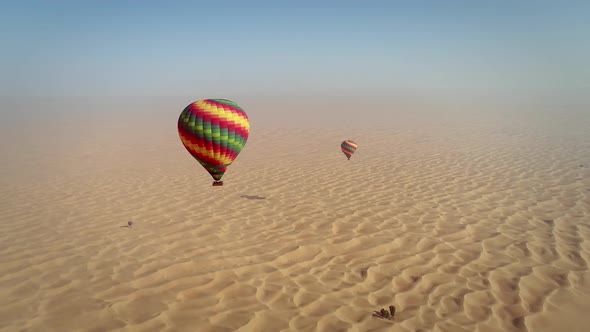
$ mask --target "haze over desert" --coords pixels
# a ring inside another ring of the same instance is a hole
[[[273,109],[250,99],[241,104],[251,115],[251,135],[244,149],[224,177],[224,187],[212,187],[210,175],[182,148],[175,126],[185,100],[166,99],[158,103],[109,103],[109,112],[69,115],[56,109],[76,109],[83,104],[46,102],[45,114],[31,103],[21,105],[18,119],[3,112],[0,229],[0,328],[7,331],[586,331],[590,298],[588,263],[590,258],[590,117],[583,113],[514,113],[465,111],[391,112],[398,121],[351,126],[337,119],[324,128],[303,125],[286,128],[264,120],[263,113]],[[372,312],[393,304],[397,310],[394,322],[373,317]],[[360,146],[349,161],[339,149],[343,139],[352,139]],[[326,100],[318,109],[329,109],[333,104]],[[378,122],[379,113],[363,113]]]

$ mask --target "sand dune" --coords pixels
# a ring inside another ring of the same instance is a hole
[[[560,115],[540,117],[461,116],[444,113],[422,120],[417,115],[392,124],[390,129],[275,129],[255,125],[248,144],[224,178],[225,187],[211,188],[211,179],[183,149],[174,130],[176,119],[130,117],[118,122],[108,117],[81,127],[54,121],[42,126],[28,123],[31,136],[12,130],[3,131],[3,166],[0,182],[0,331],[511,331],[586,331],[590,316],[590,119],[563,120]],[[371,317],[372,311],[394,304],[398,310],[394,322]],[[339,150],[340,141],[352,138],[360,147],[349,162]],[[126,227],[128,219],[136,221],[133,228]]]

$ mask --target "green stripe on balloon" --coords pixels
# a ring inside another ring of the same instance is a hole
[[[228,142],[228,129],[226,128],[221,128],[220,133],[220,139],[221,143],[223,146],[227,146]]]
[[[218,126],[211,126],[210,134],[206,134],[202,137],[206,143],[220,144],[221,140],[222,141],[220,133],[219,139],[216,139],[213,134],[217,129],[214,128],[216,127],[220,130],[226,130],[228,134],[223,134],[224,137],[227,137],[226,141],[228,147],[232,148],[234,151],[238,152],[244,147],[246,140],[244,137],[232,131],[228,131],[227,129],[223,128],[219,128]],[[203,126],[203,131],[207,129],[206,122]],[[202,131],[197,131],[200,133]]]
[[[240,106],[236,103],[232,101],[224,99],[210,99],[218,103],[226,105],[231,106],[240,110],[242,110]]]
[[[196,121],[196,126],[194,127],[193,134],[194,132],[197,136],[197,137],[202,139],[203,138],[203,134],[202,131],[204,128],[203,120],[200,118],[199,117]]]
[[[231,152],[235,153],[233,154],[238,154],[241,150],[244,147],[236,146],[230,146],[228,145],[227,149]]]
[[[219,125],[212,125],[211,128],[211,137],[216,144],[219,144],[220,134],[220,129]]]
[[[213,123],[212,128],[211,138],[213,142],[213,150],[215,158],[217,159],[221,157],[220,135],[220,129],[219,125],[214,125]]]

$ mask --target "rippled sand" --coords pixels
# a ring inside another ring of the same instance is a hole
[[[408,117],[377,130],[311,129],[277,129],[253,124],[252,135],[241,155],[226,173],[224,187],[212,187],[209,175],[184,151],[174,130],[178,113],[153,116],[111,116],[49,119],[43,122],[23,121],[24,127],[12,128],[4,123],[0,182],[0,331],[483,331],[586,331],[590,318],[590,116],[565,117],[560,114],[501,116],[445,113]],[[360,147],[349,162],[339,150],[340,141],[352,138]],[[394,304],[398,310],[393,322],[370,316],[373,311]],[[133,229],[126,227],[128,219],[135,222]]]

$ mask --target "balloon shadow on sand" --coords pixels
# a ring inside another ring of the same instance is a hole
[[[246,199],[253,200],[263,200],[267,199],[266,197],[255,195],[241,195],[241,197]]]

